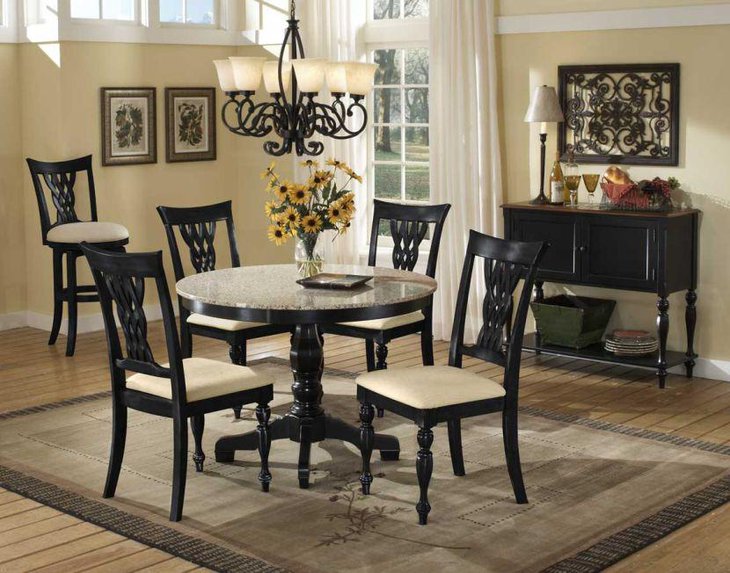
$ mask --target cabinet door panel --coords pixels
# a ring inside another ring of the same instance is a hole
[[[547,215],[532,213],[516,213],[513,219],[513,227],[511,231],[511,238],[522,241],[546,241],[550,245],[540,265],[538,277],[544,280],[567,281],[576,281],[580,279],[580,270],[577,246],[579,237],[578,228],[578,218],[570,214],[566,215],[557,213]]]
[[[654,221],[635,221],[614,217],[583,217],[583,244],[586,248],[583,277],[584,282],[598,284],[609,287],[655,290],[656,284],[656,227]]]

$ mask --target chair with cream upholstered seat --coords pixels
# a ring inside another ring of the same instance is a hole
[[[240,259],[237,247],[231,200],[217,204],[188,208],[160,206],[157,209],[164,225],[170,249],[176,281],[182,280],[185,274],[175,231],[175,227],[189,252],[193,270],[198,273],[216,270],[217,254],[215,248],[216,228],[217,222],[224,222],[226,226],[232,267],[240,267]],[[182,351],[184,357],[192,357],[192,336],[197,335],[226,341],[229,345],[229,353],[232,363],[246,366],[247,341],[253,339],[291,331],[290,327],[265,323],[247,322],[223,319],[190,312],[181,304],[179,304]],[[240,417],[241,408],[237,407],[233,409],[236,417]]]
[[[387,221],[387,230],[393,243],[391,256],[393,267],[397,269],[413,271],[418,261],[419,250],[424,240],[431,240],[424,274],[434,278],[443,226],[451,206],[447,204],[439,205],[422,205],[404,204],[375,200],[368,261],[368,266],[375,266],[377,261],[378,241],[383,232],[381,222]],[[322,325],[323,332],[364,339],[368,371],[387,369],[388,344],[394,339],[420,332],[423,365],[433,365],[432,309],[430,305],[420,311],[379,319]],[[382,417],[382,410],[378,410],[378,416]],[[433,227],[429,235],[429,224]]]
[[[103,495],[108,498],[115,495],[125,448],[128,408],[173,419],[173,481],[170,520],[179,521],[182,516],[188,459],[188,418],[191,418],[195,447],[193,458],[197,471],[202,472],[205,457],[202,447],[204,414],[255,402],[261,469],[258,477],[263,490],[268,492],[271,476],[267,466],[271,439],[269,428],[270,410],[268,404],[273,398],[273,378],[248,367],[202,358],[183,358],[162,260],[162,252],[129,254],[106,251],[83,243],[81,247],[90,265],[98,290],[106,333],[112,384],[113,428],[111,451],[107,477]],[[147,322],[143,307],[146,279],[155,283],[162,312],[168,363],[160,364],[156,361],[147,337]],[[122,349],[116,325],[114,308],[124,336],[126,354]],[[135,373],[125,380],[126,371]]]
[[[430,508],[427,495],[433,462],[430,449],[433,441],[432,427],[447,421],[450,451],[454,475],[465,476],[461,439],[461,418],[502,411],[503,437],[508,471],[517,503],[527,503],[519,456],[517,417],[519,376],[523,336],[528,307],[538,265],[547,247],[545,243],[523,243],[506,241],[471,231],[460,282],[450,346],[448,366],[431,366],[373,371],[357,377],[357,397],[360,402],[362,470],[361,480],[363,494],[369,494],[372,481],[370,466],[374,435],[373,425],[374,407],[383,408],[414,421],[419,427],[417,438],[420,449],[417,455],[416,467],[421,496],[416,506],[420,523],[426,525]],[[469,294],[474,265],[476,258],[483,259],[486,295],[481,306],[483,323],[475,344],[464,345],[464,335]],[[463,354],[494,363],[504,368],[503,383],[463,370],[462,365]],[[523,283],[511,331],[507,324],[513,313],[513,296],[521,279]],[[504,340],[505,329],[510,337]]]
[[[48,345],[55,344],[61,325],[64,301],[68,306],[68,322],[66,356],[74,355],[77,327],[77,304],[81,302],[98,302],[98,297],[94,285],[78,285],[76,275],[77,259],[83,254],[79,246],[81,242],[93,243],[108,249],[123,251],[130,235],[125,227],[116,223],[98,221],[91,155],[80,158],[57,162],[43,162],[27,158],[38,205],[41,222],[42,242],[53,250],[53,269],[54,315]],[[81,221],[77,215],[75,187],[80,173],[86,173],[91,221]],[[56,213],[56,221],[52,223],[44,183]],[[63,258],[65,254],[66,260],[67,287],[63,288]]]

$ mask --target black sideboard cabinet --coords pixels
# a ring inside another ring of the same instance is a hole
[[[535,300],[543,300],[543,282],[549,282],[656,293],[657,297],[657,327],[659,350],[652,354],[639,357],[617,356],[604,350],[601,343],[580,350],[541,344],[539,333],[525,334],[524,348],[548,354],[576,357],[637,367],[656,369],[660,388],[664,388],[668,368],[684,364],[688,378],[692,376],[696,356],[693,346],[696,318],[699,210],[685,209],[663,212],[646,212],[607,210],[591,207],[542,206],[525,203],[503,204],[506,239],[525,241],[547,241],[549,246],[539,270],[535,288]],[[678,291],[686,291],[685,321],[687,337],[687,352],[668,351],[669,309],[668,295]]]

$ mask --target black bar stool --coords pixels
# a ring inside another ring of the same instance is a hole
[[[68,303],[68,324],[66,356],[74,355],[77,329],[77,304],[83,302],[99,302],[95,285],[77,285],[76,260],[84,255],[79,244],[84,241],[110,250],[123,251],[130,237],[126,227],[116,223],[98,221],[94,182],[91,161],[93,156],[89,155],[81,158],[57,162],[44,162],[26,158],[28,163],[37,199],[41,222],[42,242],[53,250],[53,277],[54,307],[53,322],[48,344],[54,345],[60,329],[64,302]],[[86,172],[89,193],[90,221],[80,221],[76,211],[76,197],[74,188],[77,182],[77,174]],[[48,195],[56,212],[56,220],[52,224],[47,199]],[[66,255],[66,286],[63,285],[63,259]]]

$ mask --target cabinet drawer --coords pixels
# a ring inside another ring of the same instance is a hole
[[[537,213],[516,212],[511,220],[510,238],[521,241],[547,241],[549,246],[540,265],[539,278],[544,280],[567,281],[580,281],[580,263],[578,247],[579,232],[578,219],[570,214],[564,215],[558,213],[545,215]]]
[[[609,287],[654,290],[656,283],[656,259],[657,231],[655,222],[617,217],[605,217],[599,218],[588,216],[582,218],[583,246],[586,254],[583,264],[583,282]]]

